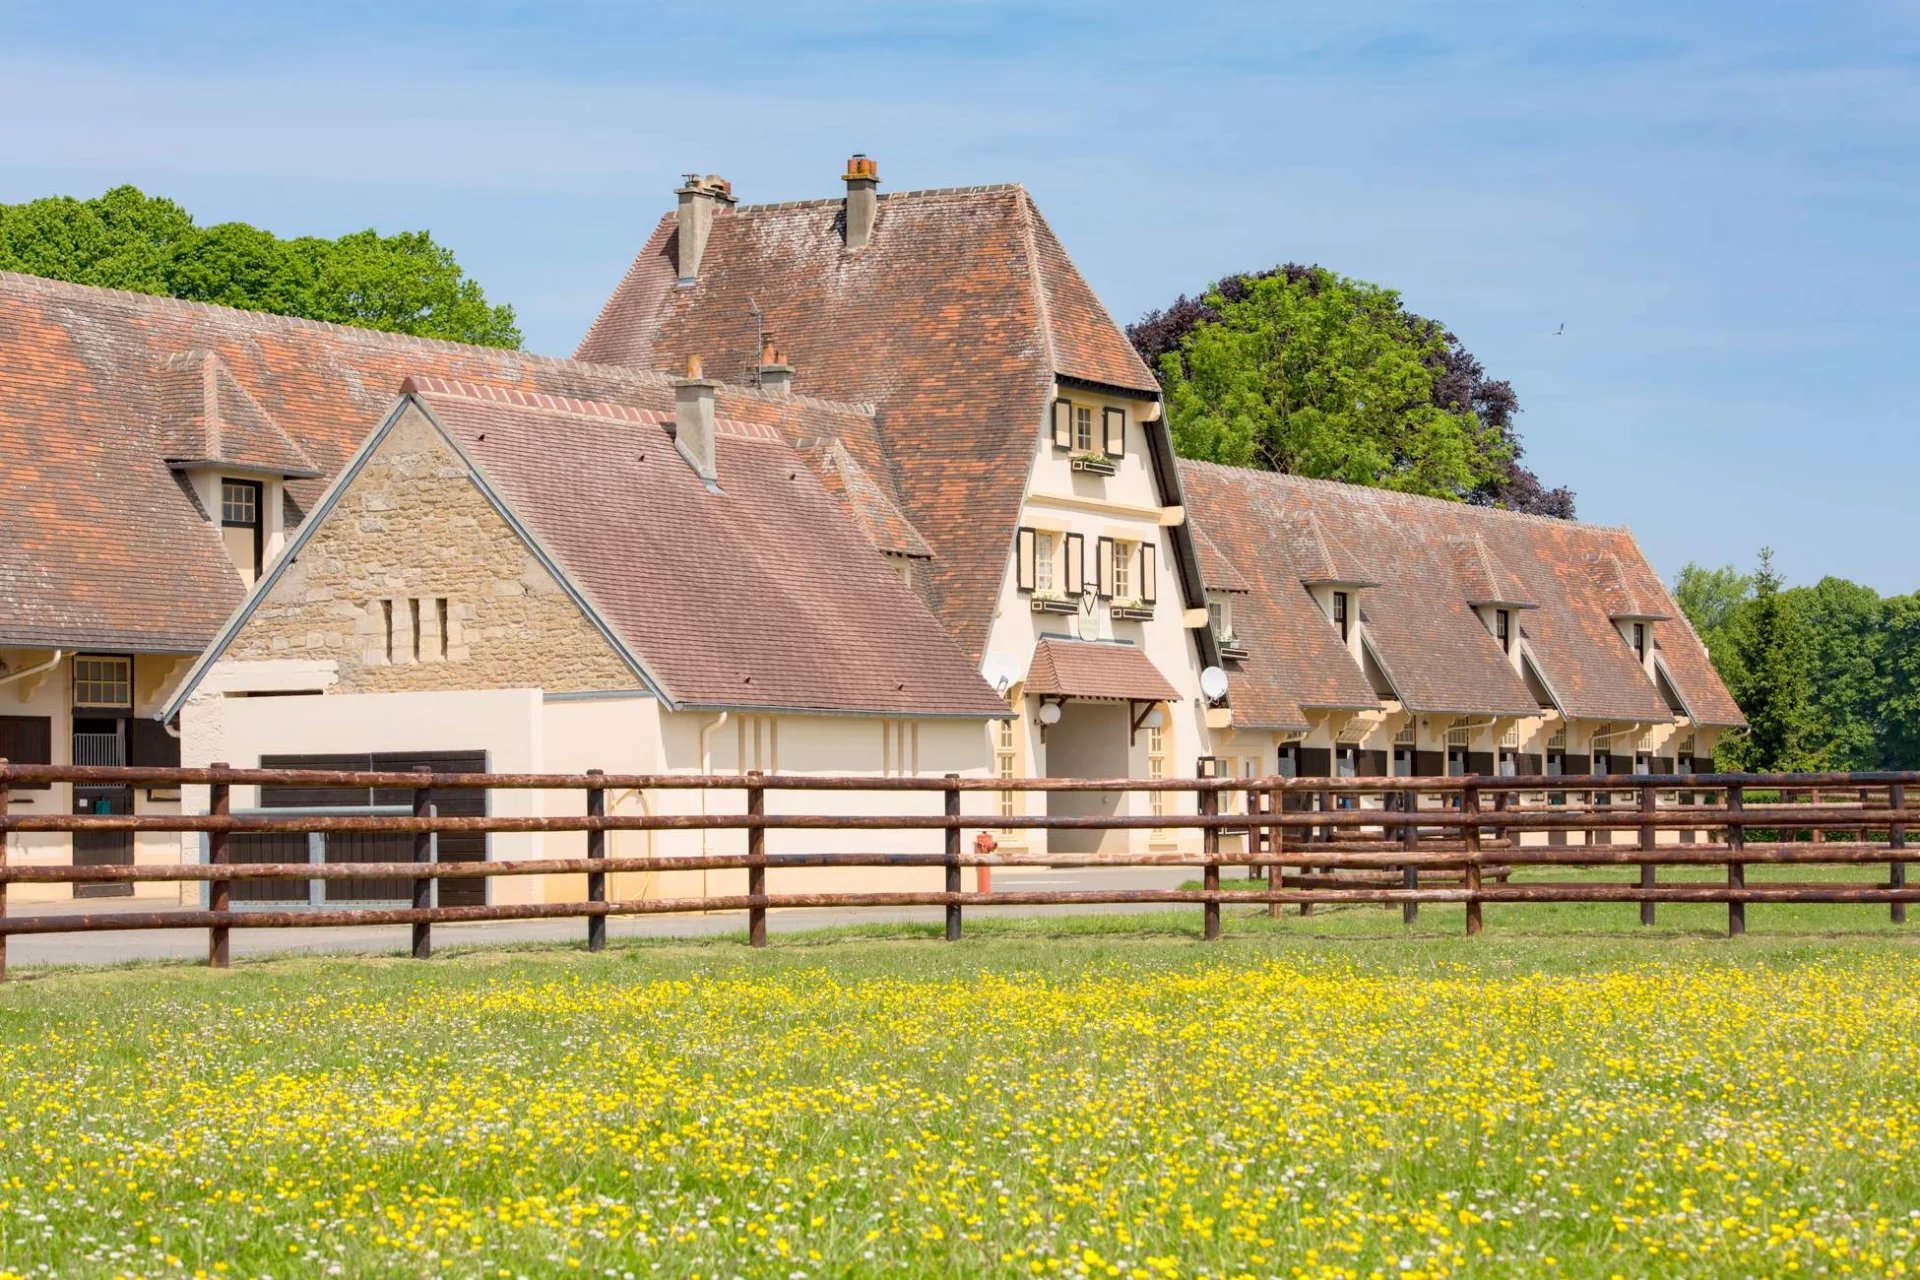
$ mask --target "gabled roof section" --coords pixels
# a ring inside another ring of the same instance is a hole
[[[1514,609],[1532,609],[1538,607],[1527,589],[1488,549],[1478,530],[1452,536],[1448,539],[1463,595],[1469,604],[1477,607],[1498,606]]]
[[[1046,637],[1037,643],[1023,689],[1029,695],[1157,702],[1178,700],[1180,694],[1138,646]]]
[[[888,568],[773,424],[731,418],[725,397],[716,424],[717,494],[694,474],[671,444],[672,393],[608,403],[417,376],[406,386],[476,465],[516,518],[533,533],[675,705],[908,716],[1004,717],[1006,708],[911,590]]]
[[[716,209],[695,283],[678,284],[676,217],[663,215],[578,350],[584,360],[664,371],[680,369],[689,355],[700,355],[711,377],[751,383],[765,341],[775,341],[794,367],[797,389],[875,408],[876,459],[848,445],[928,545],[934,556],[919,579],[931,605],[966,652],[977,658],[984,648],[1035,448],[1056,377],[1091,381],[1145,399],[1158,396],[1157,383],[1080,276],[1023,188],[1009,185],[881,194],[871,241],[857,252],[844,248],[841,199]]]
[[[1354,555],[1340,538],[1330,533],[1317,511],[1311,508],[1290,510],[1281,520],[1281,529],[1298,581],[1309,586],[1331,585],[1336,586],[1370,587],[1378,584],[1378,577],[1363,561]]]
[[[1462,562],[1484,558],[1496,593],[1535,603],[1519,620],[1523,654],[1566,715],[1587,720],[1658,723],[1672,720],[1667,699],[1624,641],[1613,620],[1625,601],[1652,619],[1675,611],[1665,589],[1628,532],[1326,481],[1184,461],[1181,465],[1190,510],[1234,563],[1255,580],[1290,566],[1295,540],[1286,530],[1286,518],[1308,508],[1379,571],[1380,583],[1359,598],[1367,636],[1410,710],[1500,716],[1536,714],[1540,703],[1471,608],[1462,587]],[[1691,629],[1677,621],[1659,624],[1652,631],[1658,659],[1699,724],[1734,727],[1745,723]],[[1289,668],[1230,671],[1235,709],[1274,690],[1308,708],[1323,705],[1313,683],[1345,680],[1346,651],[1300,648]],[[1311,634],[1306,613],[1270,585],[1253,597],[1271,599],[1265,625],[1294,627],[1293,634]],[[1237,601],[1236,620],[1249,612]]]
[[[165,357],[154,377],[153,401],[156,431],[162,439],[162,456],[174,467],[217,466],[290,478],[315,478],[322,473],[236,380],[217,353],[198,349]]]
[[[198,652],[244,596],[243,584],[209,520],[182,485],[170,460],[208,451],[267,461],[283,437],[317,475],[289,482],[289,523],[297,523],[391,405],[403,378],[413,372],[586,400],[619,402],[635,395],[672,398],[664,375],[399,335],[0,273],[0,364],[6,380],[0,399],[0,458],[8,459],[8,482],[0,489],[0,644],[40,647],[108,646],[131,651]],[[779,397],[733,387],[721,393],[732,418],[772,426],[788,439],[842,439],[866,467],[879,454],[871,412],[806,396]],[[203,448],[209,402],[220,429],[221,449]]]

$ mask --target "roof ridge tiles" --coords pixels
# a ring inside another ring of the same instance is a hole
[[[1346,491],[1358,491],[1378,493],[1441,509],[1473,512],[1510,519],[1610,533],[1631,533],[1629,526],[1564,518],[1491,506],[1482,506],[1458,500],[1331,479],[1181,457],[1179,465],[1210,468],[1224,473],[1244,475],[1256,478],[1274,478],[1310,486]]]
[[[928,188],[879,193],[878,198],[883,201],[998,193],[1024,190],[1024,185],[1016,182],[997,183]],[[844,196],[828,196],[786,201],[737,204],[726,211],[731,217],[745,213],[774,212],[840,206],[844,200]]]
[[[587,399],[430,375],[408,375],[401,389],[428,396],[479,400],[574,416],[621,421],[648,426],[663,426],[673,420],[670,414],[611,401]],[[717,432],[734,438],[784,442],[784,436],[774,426],[718,416],[714,424]]]
[[[0,269],[0,287],[20,286],[52,294],[104,296],[158,309],[194,312],[216,317],[243,318],[251,324],[332,334],[377,348],[482,353],[522,360],[555,369],[565,369],[657,386],[669,386],[673,379],[669,374],[633,366],[554,356],[517,348],[496,347],[407,334],[121,289],[82,284]],[[741,383],[722,383],[727,392],[747,395],[772,403],[797,402],[867,417],[875,415],[873,404],[831,400],[802,393],[778,394]],[[195,352],[214,353],[210,347],[192,347],[172,354],[190,359]]]

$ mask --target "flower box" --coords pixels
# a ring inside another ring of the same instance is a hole
[[[1073,471],[1104,476],[1114,475],[1117,471],[1117,460],[1104,454],[1076,454],[1071,457],[1070,466]]]
[[[1073,600],[1063,597],[1037,594],[1031,595],[1031,610],[1036,613],[1072,614],[1078,612],[1079,605]]]

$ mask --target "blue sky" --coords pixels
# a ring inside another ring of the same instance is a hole
[[[429,227],[520,321],[532,349],[570,352],[685,171],[721,172],[750,201],[830,195],[850,151],[877,156],[886,190],[1017,179],[1027,185],[1121,323],[1223,273],[1297,259],[1398,287],[1414,309],[1447,322],[1493,374],[1515,382],[1529,461],[1546,482],[1572,484],[1584,519],[1630,524],[1665,575],[1689,560],[1747,563],[1767,543],[1792,581],[1840,573],[1891,592],[1920,589],[1912,516],[1920,339],[1920,9],[1910,3],[1641,3],[1018,4],[995,0],[600,6],[559,3],[82,5],[0,0],[0,202],[133,183],[184,202],[203,223],[241,219],[287,234]]]

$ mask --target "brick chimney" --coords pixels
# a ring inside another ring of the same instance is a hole
[[[773,341],[769,339],[764,343],[758,371],[760,387],[766,392],[783,397],[791,393],[793,369],[784,352],[778,350]]]
[[[735,204],[730,182],[717,175],[686,174],[683,186],[675,190],[678,200],[677,222],[678,238],[677,268],[678,282],[683,288],[696,282],[716,209]]]
[[[674,438],[677,449],[697,475],[710,484],[717,483],[715,448],[715,394],[719,382],[704,377],[701,356],[689,355],[685,377],[671,380],[676,393]]]
[[[864,249],[871,239],[877,215],[877,161],[857,152],[848,161],[844,178],[847,188],[844,213],[845,247],[850,250]]]

